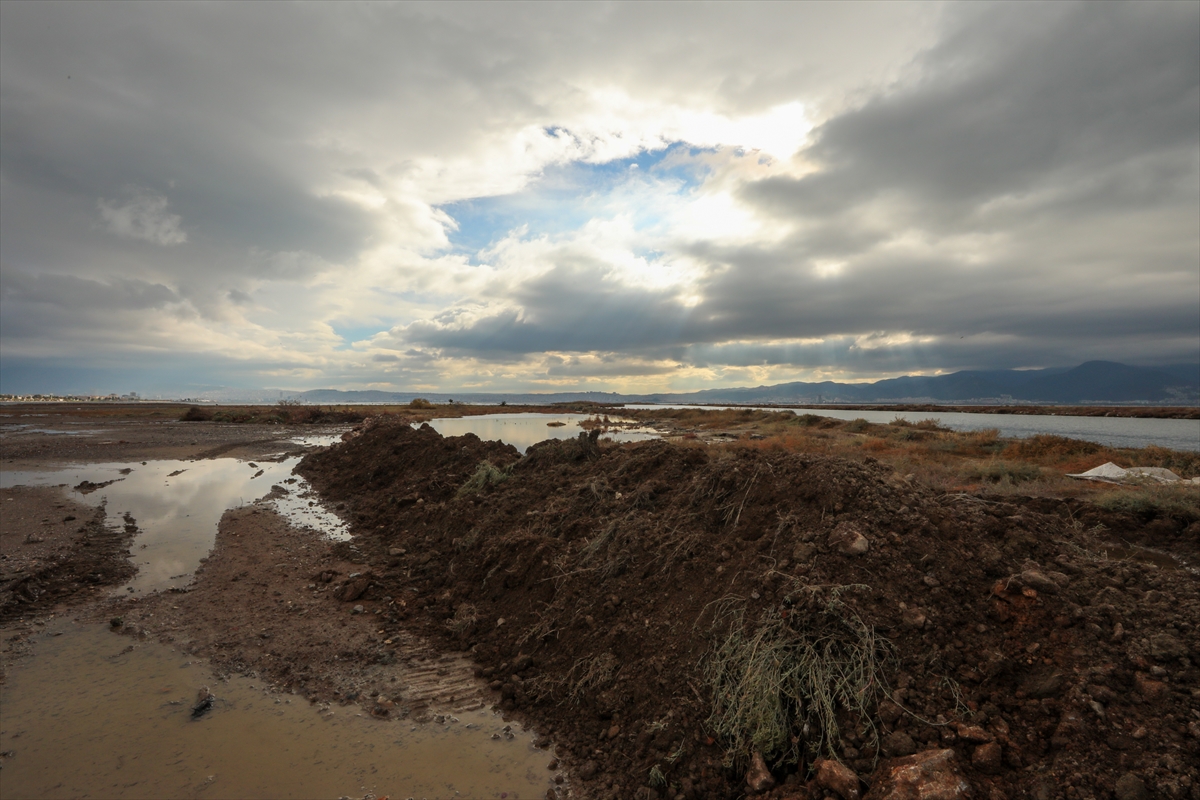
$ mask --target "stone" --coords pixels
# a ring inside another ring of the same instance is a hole
[[[988,743],[993,741],[994,737],[980,726],[971,726],[960,723],[956,727],[956,732],[959,738],[972,743]]]
[[[880,719],[887,724],[892,725],[900,718],[903,713],[902,708],[898,705],[890,700],[885,700],[879,704],[877,713]]]
[[[1153,635],[1149,639],[1149,653],[1156,659],[1162,661],[1184,657],[1188,656],[1188,649],[1186,645],[1173,635],[1163,633]]]
[[[985,773],[995,773],[1000,771],[1002,764],[1002,747],[994,741],[976,746],[971,757],[972,765],[978,770]]]
[[[365,609],[363,605],[355,605],[352,610],[351,614],[361,614],[365,612]]]
[[[905,607],[901,609],[901,624],[907,628],[914,628],[918,629],[924,626],[927,617],[918,607],[912,606],[910,607]]]
[[[1154,702],[1162,699],[1166,694],[1167,687],[1165,683],[1161,681],[1154,680],[1145,673],[1138,671],[1135,675],[1135,689],[1137,693],[1147,701]]]
[[[757,751],[752,754],[751,764],[745,776],[746,784],[752,793],[761,793],[774,788],[776,782],[766,765],[763,756]]]
[[[1076,709],[1067,709],[1062,715],[1051,739],[1052,746],[1056,749],[1066,748],[1073,737],[1083,732],[1084,728],[1084,720],[1082,714]]]
[[[836,761],[827,759],[818,759],[814,764],[816,771],[816,781],[822,787],[834,791],[845,800],[860,800],[860,782],[858,777],[852,770]]]
[[[908,756],[916,752],[916,745],[911,736],[901,731],[896,731],[882,738],[881,745],[884,753],[891,757],[899,757]]]
[[[1138,776],[1131,772],[1127,772],[1118,779],[1115,786],[1115,796],[1117,800],[1148,800],[1151,796],[1144,783]]]
[[[856,527],[849,523],[844,522],[838,525],[829,535],[828,542],[830,547],[845,555],[863,555],[869,550],[869,542]]]
[[[616,738],[620,732],[620,727],[614,724],[608,729],[607,734],[607,738],[612,739]]]
[[[1035,673],[1022,682],[1021,688],[1029,698],[1040,699],[1055,697],[1061,693],[1065,685],[1065,678],[1060,672],[1051,671]]]
[[[576,775],[582,780],[591,780],[596,774],[598,770],[598,764],[593,760],[588,760],[581,765],[576,772]]]
[[[959,771],[955,753],[951,748],[926,751],[884,762],[875,773],[875,779],[864,800],[964,800],[972,796],[972,789]]]
[[[366,591],[369,587],[371,582],[371,577],[367,575],[360,575],[349,580],[341,589],[338,594],[338,599],[344,602],[352,602],[360,598]]]
[[[207,686],[203,686],[199,691],[197,695],[196,701],[192,708],[191,719],[198,719],[211,709],[216,699]]]
[[[1026,587],[1034,589],[1040,593],[1051,594],[1056,594],[1059,590],[1059,586],[1050,577],[1040,570],[1028,569],[1021,572],[1019,576],[1020,583]]]

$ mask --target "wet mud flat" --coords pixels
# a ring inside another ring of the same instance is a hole
[[[298,470],[350,519],[366,583],[359,602],[406,602],[393,612],[401,626],[470,656],[509,710],[554,739],[581,795],[599,797],[915,797],[1200,797],[1200,582],[1181,562],[1198,562],[1200,525],[1185,516],[1148,521],[1075,501],[932,491],[877,461],[684,443],[649,442],[604,446],[591,437],[535,445],[522,456],[512,447],[381,420],[329,450],[307,456]],[[1109,557],[1106,550],[1131,539],[1175,561]]]

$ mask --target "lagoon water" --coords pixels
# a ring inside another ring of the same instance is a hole
[[[548,439],[574,439],[584,430],[580,425],[581,421],[588,419],[590,415],[578,414],[554,414],[523,412],[507,414],[503,413],[431,420],[429,424],[443,436],[460,436],[468,432],[473,433],[485,441],[498,440],[511,445],[523,453],[532,445]],[[610,438],[616,441],[635,441],[656,438],[658,434],[648,430],[615,430],[602,434],[606,438]]]
[[[1041,415],[1009,415],[960,412],[941,412],[842,410],[817,407],[758,407],[758,410],[778,411],[790,410],[798,414],[807,413],[844,420],[861,418],[873,423],[888,423],[899,417],[915,422],[926,420],[936,420],[955,431],[971,431],[997,429],[1002,437],[1026,438],[1042,434],[1049,434],[1090,441],[1109,446],[1138,448],[1153,445],[1178,450],[1200,451],[1200,420],[1154,419]],[[668,405],[627,405],[626,407],[636,409],[677,408],[737,408],[730,406]]]

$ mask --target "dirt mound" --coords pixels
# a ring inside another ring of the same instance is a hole
[[[1194,574],[1135,560],[1106,559],[1096,548],[1098,531],[1058,515],[971,495],[936,495],[873,461],[651,442],[601,447],[594,436],[534,446],[523,458],[507,445],[382,422],[330,450],[307,457],[299,469],[327,499],[344,505],[358,533],[357,546],[374,561],[374,579],[361,598],[398,598],[404,624],[471,653],[503,698],[502,708],[525,715],[557,743],[585,795],[621,797],[736,797],[755,789],[783,797],[822,797],[837,786],[845,797],[859,780],[884,797],[913,754],[951,770],[981,797],[1123,797],[1139,781],[1172,797],[1198,797],[1197,748],[1200,735],[1200,593]]]

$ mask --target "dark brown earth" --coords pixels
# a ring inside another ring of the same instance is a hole
[[[602,447],[587,439],[537,444],[522,458],[510,447],[381,420],[343,444],[306,458],[299,469],[329,501],[344,504],[372,578],[363,599],[409,598],[395,616],[402,626],[470,654],[503,698],[502,707],[527,718],[557,742],[584,795],[605,797],[734,797],[746,794],[756,758],[752,748],[720,735],[721,720],[704,667],[739,613],[750,628],[772,620],[798,638],[858,619],[882,638],[878,679],[864,692],[865,714],[851,714],[841,703],[833,746],[821,752],[817,721],[805,707],[793,708],[792,745],[761,753],[771,774],[756,777],[778,797],[844,796],[903,797],[904,756],[943,750],[922,781],[962,779],[952,797],[1200,797],[1200,582],[1178,562],[1200,563],[1200,525],[1186,519],[1128,517],[1061,500],[938,494],[908,482],[877,461],[657,442]],[[1160,547],[1167,555],[1105,556],[1122,537]],[[461,491],[485,459],[497,468],[480,491]]]

